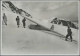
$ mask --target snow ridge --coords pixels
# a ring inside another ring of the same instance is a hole
[[[3,7],[10,10],[15,13],[22,15],[23,14],[28,17],[32,18],[32,16],[28,13],[22,9],[20,9],[15,6],[14,5],[12,2],[8,1],[3,1],[2,3],[2,7]]]

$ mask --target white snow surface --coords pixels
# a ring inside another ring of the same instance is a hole
[[[6,27],[3,22],[2,27],[2,54],[6,54],[4,55],[9,54],[7,55],[12,54],[78,54],[78,44],[75,44],[71,42],[65,41],[61,39],[60,38],[60,37],[54,35],[48,34],[44,32],[36,30],[32,30],[27,27],[30,23],[31,24],[33,23],[27,20],[26,23],[26,28],[23,28],[22,25],[22,19],[24,19],[20,16],[19,15],[20,19],[21,22],[19,23],[21,23],[19,28],[17,28],[16,19],[17,15],[16,13],[8,12],[10,11],[6,12],[8,11],[4,12],[6,13],[8,20],[8,24]],[[66,29],[68,28],[64,27],[62,28],[60,24],[60,26],[56,25],[54,25],[55,29],[55,31],[56,31],[64,35],[66,35]],[[74,29],[72,29],[73,33],[73,38],[78,41],[78,30]]]

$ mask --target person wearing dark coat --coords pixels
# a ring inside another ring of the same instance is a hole
[[[16,19],[17,24],[18,28],[20,24],[20,20],[18,15]]]
[[[72,32],[70,28],[71,27],[68,27],[67,31],[66,40],[65,38],[66,42],[69,36],[70,36],[71,41],[72,43]]]
[[[26,22],[26,18],[25,17],[22,21],[24,29],[26,25],[25,20]]]
[[[5,24],[6,26],[7,24],[7,17],[4,12],[3,16],[3,20]]]

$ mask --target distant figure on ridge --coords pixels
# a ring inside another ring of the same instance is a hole
[[[25,24],[26,18],[25,17],[22,21],[24,29],[26,24],[26,22]]]
[[[67,41],[67,40],[70,35],[71,43],[72,41],[72,32],[69,26],[68,26],[66,38],[65,40]]]
[[[4,12],[3,16],[3,20],[5,24],[6,26],[7,24],[7,17]]]
[[[20,22],[19,16],[17,16],[16,20],[18,28],[19,28]]]

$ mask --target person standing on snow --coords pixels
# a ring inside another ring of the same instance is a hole
[[[18,28],[20,24],[20,20],[18,15],[16,19],[17,24]]]
[[[70,35],[71,43],[72,41],[72,32],[69,26],[68,25],[67,34],[65,39],[67,42],[67,40]]]
[[[7,24],[7,17],[4,12],[3,16],[3,20],[5,24],[6,26]]]
[[[24,29],[26,24],[26,22],[25,24],[26,18],[25,17],[22,21]]]
[[[50,29],[50,30],[54,30],[54,25],[52,25]]]

